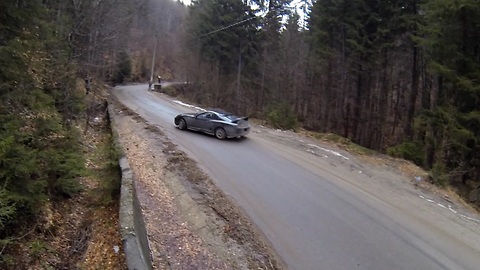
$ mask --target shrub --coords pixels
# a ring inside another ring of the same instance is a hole
[[[99,144],[94,156],[94,161],[98,166],[94,169],[89,169],[90,177],[97,180],[99,184],[98,188],[94,189],[92,195],[100,197],[101,204],[107,205],[111,203],[120,196],[121,182],[121,172],[118,161],[121,155],[121,151],[114,143],[113,136],[109,136],[100,144]]]
[[[14,215],[16,210],[14,204],[9,196],[8,191],[3,188],[1,189],[0,190],[0,230],[4,230],[3,229],[5,225]]]
[[[401,158],[412,161],[413,162],[417,165],[419,166],[423,166],[425,162],[424,151],[423,147],[420,145],[416,143],[409,142],[405,142],[398,145],[391,147],[387,149],[387,154],[391,156]]]
[[[268,111],[267,116],[267,120],[269,124],[276,128],[285,129],[295,129],[297,126],[297,120],[291,107],[287,102],[283,102],[273,105]]]
[[[435,184],[441,186],[445,186],[450,183],[449,182],[449,177],[447,173],[446,172],[446,168],[444,164],[440,162],[435,162],[437,163],[434,163],[432,168],[430,172],[430,176],[434,183]]]
[[[35,240],[29,243],[29,245],[30,256],[31,256],[36,259],[39,259],[43,253],[47,250],[47,246],[45,242],[39,240]]]
[[[168,86],[166,87],[162,87],[162,92],[163,92],[167,95],[173,97],[179,96],[178,95],[178,93],[176,87],[172,86]]]
[[[114,83],[122,84],[125,80],[131,76],[132,69],[131,65],[131,61],[130,57],[128,53],[124,51],[123,51],[119,53],[118,58],[118,63],[116,72],[114,78]]]
[[[121,154],[119,150],[114,143],[113,137],[109,137],[108,142],[103,148],[105,154],[107,158],[107,161],[105,165],[105,180],[103,183],[103,189],[105,190],[105,194],[104,198],[107,203],[116,198],[120,197],[121,181],[121,173],[119,165],[119,159]]]

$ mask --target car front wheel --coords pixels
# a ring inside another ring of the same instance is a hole
[[[187,128],[187,124],[185,120],[186,119],[181,118],[179,121],[179,122],[178,126],[180,130],[185,130]]]
[[[217,128],[215,131],[215,137],[218,139],[222,140],[226,139],[227,135],[225,130],[222,128]]]

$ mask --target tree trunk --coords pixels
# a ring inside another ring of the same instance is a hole
[[[360,63],[359,65],[359,70],[357,75],[356,92],[354,110],[354,115],[355,123],[352,132],[352,137],[356,140],[354,141],[358,142],[360,137],[359,134],[359,129],[363,123],[362,118],[362,91],[363,86],[362,81],[363,81],[362,74],[362,67]]]
[[[418,62],[419,55],[418,49],[415,45],[413,48],[412,71],[410,100],[408,106],[407,118],[405,124],[405,134],[408,139],[413,139],[413,120],[416,109],[416,104],[419,88],[419,80],[420,76],[418,68]]]

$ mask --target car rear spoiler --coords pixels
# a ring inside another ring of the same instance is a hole
[[[241,120],[248,121],[249,117],[241,117],[233,121],[231,122],[233,123],[237,123]]]

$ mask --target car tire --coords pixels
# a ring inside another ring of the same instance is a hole
[[[220,127],[216,129],[215,130],[215,137],[220,140],[223,140],[227,138],[227,135],[225,129],[224,129]]]
[[[184,130],[187,129],[187,124],[184,118],[181,118],[179,121],[178,126],[180,130]]]

